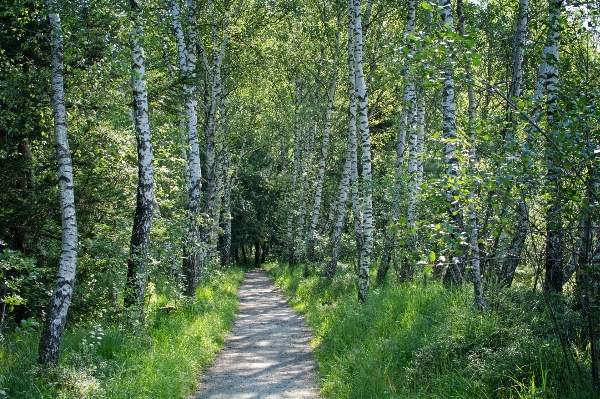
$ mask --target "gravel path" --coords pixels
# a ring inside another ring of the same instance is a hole
[[[292,399],[319,398],[314,360],[309,344],[311,336],[302,317],[292,310],[270,281],[265,270],[255,270],[247,273],[238,293],[240,308],[232,329],[221,352],[217,354],[215,361],[204,375],[199,390],[189,399],[281,399],[288,398]]]

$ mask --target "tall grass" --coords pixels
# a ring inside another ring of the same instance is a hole
[[[195,298],[181,299],[176,304],[176,308],[167,312],[159,308],[170,300],[160,292],[153,290],[146,326],[135,328],[123,327],[124,323],[104,321],[68,329],[64,337],[60,364],[55,370],[42,370],[36,366],[38,334],[25,332],[13,333],[0,345],[0,398],[183,398],[193,392],[199,380],[199,373],[210,362],[221,345],[237,310],[237,288],[243,278],[243,270],[236,268],[225,271],[215,271],[208,280],[198,290]]]
[[[482,314],[473,305],[471,288],[446,289],[439,283],[403,285],[391,284],[372,288],[368,302],[363,304],[357,302],[354,271],[343,266],[332,282],[319,276],[320,271],[306,279],[302,275],[302,267],[291,268],[284,264],[270,264],[270,275],[276,285],[284,289],[292,305],[304,315],[314,334],[315,353],[319,366],[322,394],[328,398],[596,398],[598,394],[592,391],[589,374],[589,355],[573,341],[567,351],[569,359],[565,359],[556,329],[573,337],[581,330],[579,315],[557,301],[555,305],[559,326],[554,325],[548,314],[546,302],[541,294],[519,289],[491,292],[487,299],[493,310],[489,315]]]

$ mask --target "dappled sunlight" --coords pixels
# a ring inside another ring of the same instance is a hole
[[[217,356],[213,365],[208,369],[194,398],[252,398],[256,397],[281,398],[317,398],[315,366],[310,347],[311,336],[301,316],[294,312],[270,283],[264,271],[254,271],[246,274],[246,280],[240,287],[238,295],[240,303],[238,315],[222,350]]]

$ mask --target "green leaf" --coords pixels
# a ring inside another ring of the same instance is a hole
[[[433,9],[432,5],[424,1],[421,3],[421,7],[426,10],[430,11],[434,10]]]
[[[432,273],[433,269],[434,268],[430,265],[426,266],[423,270],[423,274],[425,275],[428,275]]]
[[[436,255],[434,251],[431,251],[429,254],[429,261],[431,262],[435,262],[436,258]]]

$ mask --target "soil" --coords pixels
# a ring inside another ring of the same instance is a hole
[[[289,399],[319,398],[316,369],[310,345],[311,335],[302,317],[293,310],[269,280],[265,270],[254,270],[246,273],[244,282],[240,285],[238,293],[240,307],[232,329],[221,351],[217,355],[214,362],[203,375],[199,389],[190,399]]]

